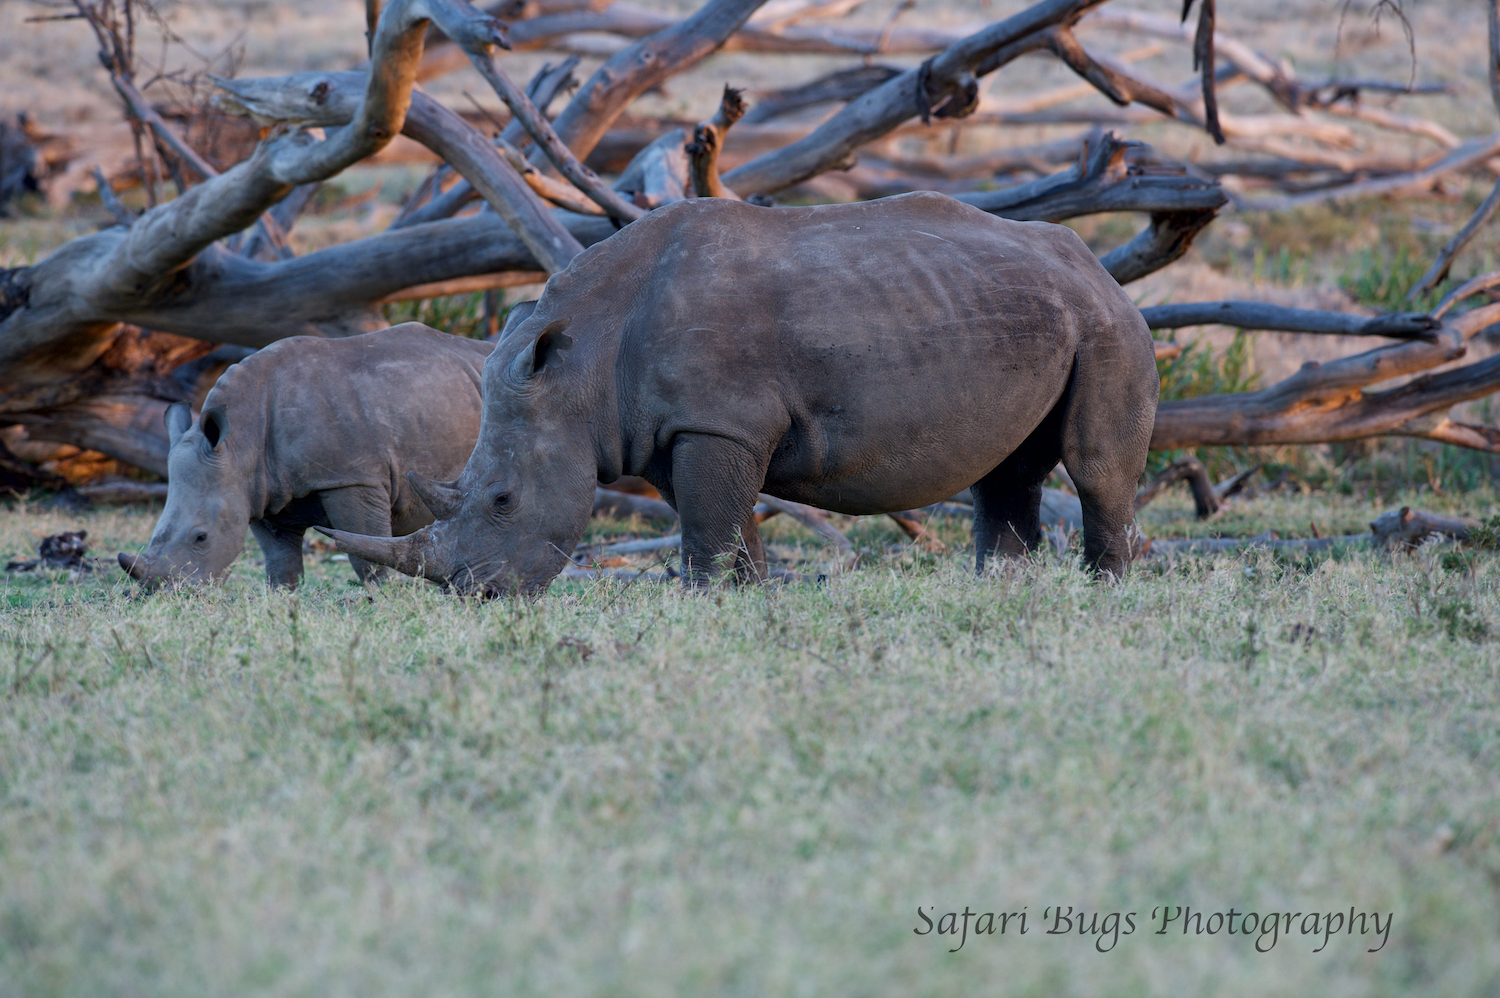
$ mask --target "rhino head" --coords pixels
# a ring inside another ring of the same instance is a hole
[[[165,418],[170,444],[168,463],[169,496],[148,547],[143,554],[118,553],[119,564],[134,579],[152,590],[166,583],[200,584],[221,579],[243,548],[250,514],[246,485],[236,473],[227,442],[227,412],[222,405],[205,410],[195,427],[188,404],[179,402],[168,408]]]
[[[410,471],[407,479],[436,522],[401,538],[380,538],[318,527],[348,554],[442,584],[458,592],[490,597],[541,592],[568,562],[592,510],[597,463],[582,362],[570,357],[573,340],[564,333],[567,320],[521,322],[486,361],[483,374],[483,405],[478,442],[458,480],[440,483]]]

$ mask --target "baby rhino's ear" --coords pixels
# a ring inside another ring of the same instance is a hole
[[[209,450],[217,452],[222,448],[225,434],[227,430],[227,412],[225,407],[221,405],[207,409],[201,414],[200,427],[204,435],[206,445]]]
[[[178,402],[168,407],[165,413],[164,419],[169,439],[169,446],[175,446],[179,440],[191,425],[192,418],[190,405],[185,402]]]

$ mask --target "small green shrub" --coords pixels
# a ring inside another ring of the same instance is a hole
[[[382,306],[386,320],[393,324],[414,321],[466,338],[483,339],[488,335],[484,321],[484,291],[475,293],[392,303]],[[509,306],[504,304],[499,310],[498,323],[503,326]]]
[[[1401,244],[1393,253],[1368,249],[1361,250],[1340,279],[1340,284],[1357,302],[1387,312],[1424,311],[1432,309],[1455,284],[1453,279],[1446,280],[1414,301],[1408,302],[1406,297],[1409,291],[1424,275],[1431,261],[1422,255],[1411,252],[1407,245]]]

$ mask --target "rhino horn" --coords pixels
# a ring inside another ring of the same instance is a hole
[[[455,482],[441,482],[422,475],[413,470],[407,473],[408,481],[420,500],[436,519],[450,519],[458,513],[462,506],[463,494],[457,487]]]
[[[151,559],[146,555],[131,555],[120,551],[117,556],[118,562],[123,570],[129,574],[136,581],[144,582],[151,574]]]
[[[332,539],[343,552],[371,563],[388,566],[407,575],[427,578],[433,581],[446,582],[449,574],[445,560],[438,557],[433,545],[429,527],[403,537],[379,537],[357,534],[335,529],[315,526],[316,530]]]

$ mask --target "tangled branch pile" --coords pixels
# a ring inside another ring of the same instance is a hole
[[[23,425],[29,439],[69,443],[163,474],[167,447],[161,415],[171,402],[199,400],[225,366],[284,336],[342,336],[384,327],[381,304],[528,283],[564,269],[575,255],[657,207],[682,198],[869,197],[935,187],[1004,218],[1058,221],[1101,212],[1140,212],[1149,222],[1140,234],[1101,259],[1122,285],[1177,261],[1232,196],[1246,206],[1284,207],[1316,200],[1428,190],[1439,178],[1480,168],[1500,154],[1500,134],[1461,140],[1439,125],[1360,102],[1361,93],[1441,90],[1369,79],[1302,79],[1216,28],[1214,3],[1204,0],[1192,20],[1117,9],[1107,0],[1044,0],[1000,21],[962,32],[902,27],[893,16],[879,31],[839,23],[861,0],[712,0],[681,21],[621,0],[507,0],[484,12],[461,0],[368,0],[369,63],[364,69],[251,79],[218,79],[218,114],[242,118],[254,140],[206,151],[146,100],[134,77],[132,0],[73,0],[66,17],[84,20],[97,34],[103,63],[135,135],[139,177],[153,205],[139,216],[120,203],[102,173],[100,191],[118,224],[72,241],[38,263],[0,272],[0,423]],[[1500,357],[1423,375],[1464,357],[1472,337],[1500,319],[1500,304],[1454,308],[1500,282],[1494,275],[1467,283],[1432,311],[1371,318],[1232,301],[1145,309],[1153,329],[1219,323],[1252,329],[1389,337],[1391,344],[1300,372],[1263,391],[1168,402],[1159,409],[1153,448],[1323,442],[1398,433],[1500,452],[1500,431],[1449,419],[1449,407],[1500,389]],[[297,256],[286,239],[319,183],[378,153],[403,133],[442,161],[384,233]],[[727,87],[718,113],[700,124],[631,118],[625,112],[641,95],[719,50],[851,56],[860,63],[748,103]],[[903,155],[898,137],[980,124],[1075,121],[1095,127],[1076,138],[979,157]],[[1175,162],[1098,127],[1147,120],[1173,120],[1254,156],[1205,166]],[[1190,48],[1199,75],[1179,88],[1144,79],[1130,64],[1153,47],[1108,58],[1084,43],[1102,28]],[[1080,76],[1080,84],[981,106],[978,81],[1030,52],[1054,56]],[[417,82],[471,64],[510,112],[492,131],[414,88]],[[1412,161],[1352,151],[1351,119],[1437,147]],[[1217,93],[1235,85],[1261,86],[1283,109],[1274,115],[1236,115],[1218,108]],[[504,51],[525,48],[575,53],[522,86],[506,72]],[[1500,188],[1444,250],[1418,290],[1433,288],[1500,201]],[[548,110],[571,85],[577,53],[608,57],[553,117]],[[965,183],[1052,168],[1064,169],[997,189],[964,190]],[[1096,90],[1116,105],[1112,111],[1068,111],[1067,103]],[[826,105],[836,109],[815,124],[785,123],[795,111]],[[875,56],[926,55],[911,69],[875,64]],[[26,465],[0,447],[0,468],[24,480]]]

